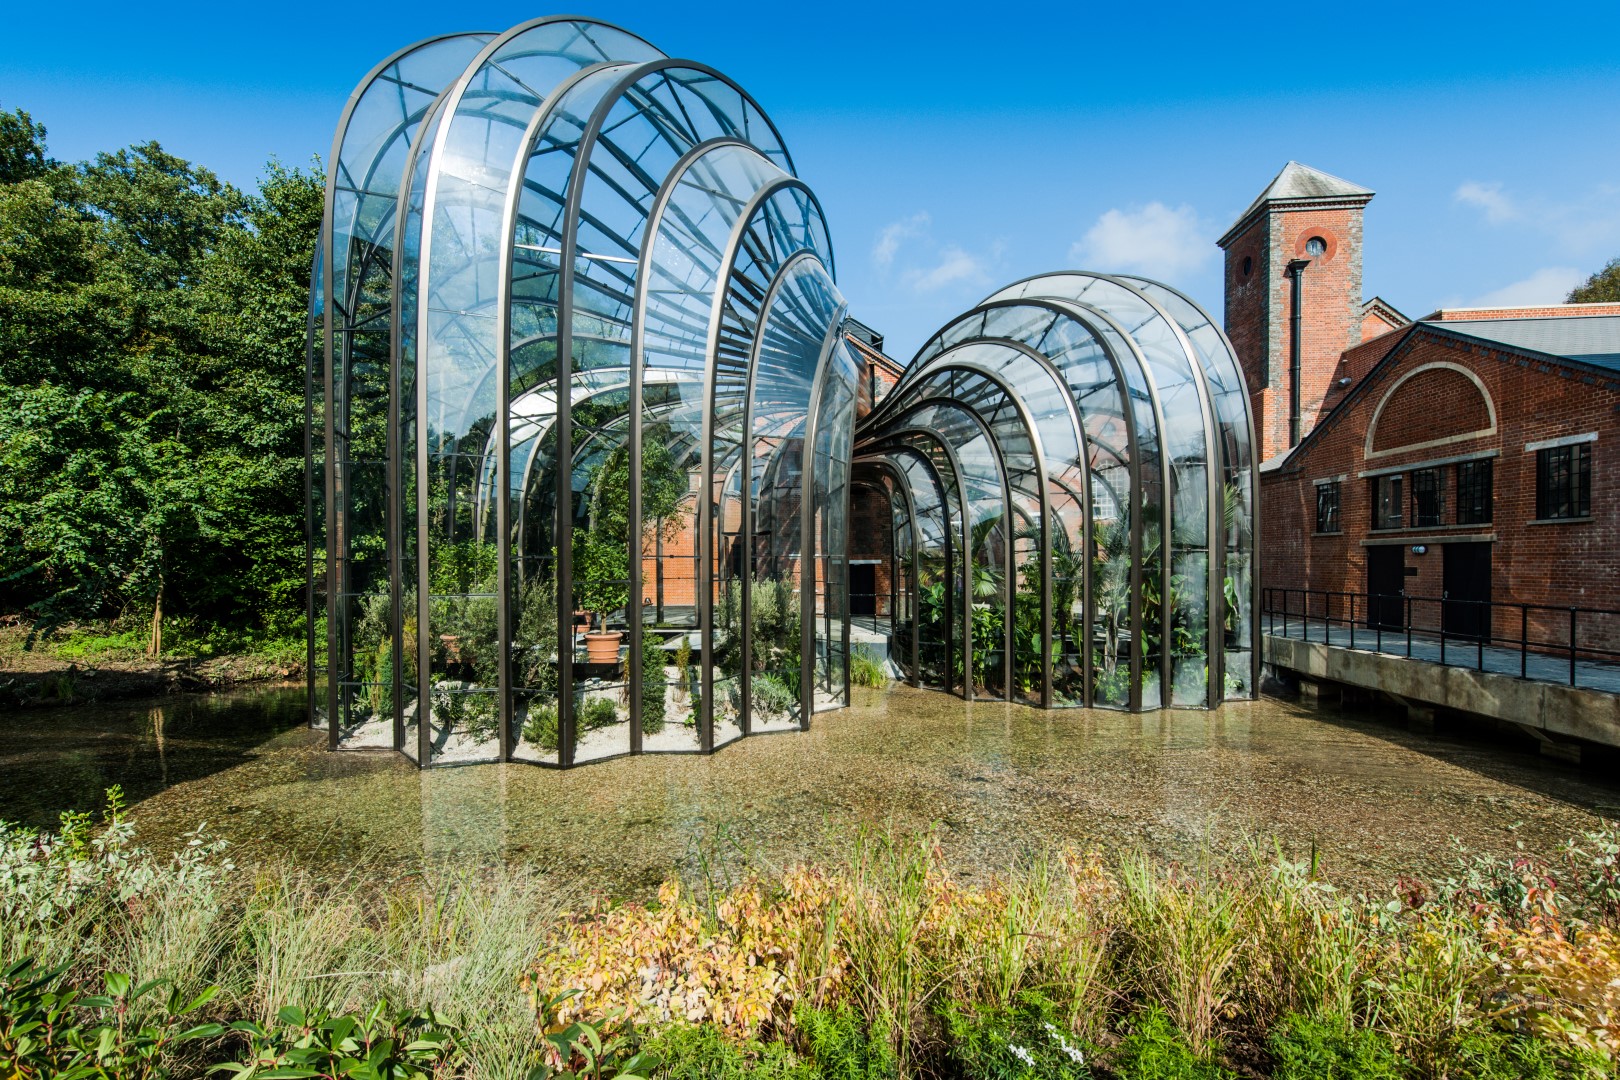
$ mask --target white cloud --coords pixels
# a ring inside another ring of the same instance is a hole
[[[1577,269],[1569,267],[1546,267],[1537,271],[1525,279],[1509,284],[1478,297],[1466,306],[1479,307],[1507,307],[1562,303],[1572,288],[1584,282],[1588,275]]]
[[[892,265],[897,253],[904,242],[925,235],[931,222],[930,216],[925,210],[885,226],[880,232],[872,250],[872,261],[879,269],[886,269]]]
[[[932,292],[947,286],[958,284],[986,285],[989,281],[988,260],[970,253],[955,245],[949,245],[940,250],[937,263],[929,268],[908,270],[902,279],[916,292]]]
[[[1500,182],[1486,183],[1475,181],[1468,181],[1459,186],[1454,195],[1454,200],[1461,204],[1473,206],[1482,210],[1487,221],[1492,224],[1499,224],[1519,218],[1523,214],[1513,199],[1504,193]]]
[[[1144,206],[1123,210],[1115,208],[1103,213],[1082,238],[1070,248],[1070,258],[1077,266],[1104,271],[1135,271],[1150,277],[1174,279],[1199,269],[1215,255],[1214,232],[1203,223],[1194,209],[1186,203],[1173,208],[1155,200]]]
[[[1525,196],[1510,195],[1501,183],[1470,180],[1460,185],[1454,194],[1455,203],[1480,210],[1487,224],[1497,226],[1511,224],[1549,238],[1564,257],[1587,258],[1606,255],[1620,239],[1620,186],[1611,182],[1599,184],[1577,196],[1561,201],[1535,195]]]

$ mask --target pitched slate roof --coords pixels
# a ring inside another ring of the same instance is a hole
[[[1473,320],[1448,319],[1431,324],[1457,333],[1620,371],[1620,315],[1600,316],[1503,318]]]
[[[1363,202],[1371,199],[1375,192],[1351,182],[1291,160],[1283,168],[1266,188],[1250,205],[1217,243],[1223,247],[1264,206],[1275,203],[1329,201],[1345,200]]]

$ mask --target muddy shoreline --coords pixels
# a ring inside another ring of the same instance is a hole
[[[0,706],[15,708],[51,708],[92,703],[135,701],[184,693],[211,692],[254,686],[267,686],[303,680],[303,665],[255,655],[229,655],[207,658],[181,657],[172,659],[71,661],[42,652],[13,651],[0,656]]]

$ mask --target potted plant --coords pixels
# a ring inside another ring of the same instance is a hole
[[[611,451],[591,472],[586,489],[589,496],[588,526],[573,531],[575,595],[578,605],[594,615],[594,629],[585,635],[588,663],[617,663],[623,632],[607,629],[606,617],[629,603],[628,583],[631,524],[629,514],[630,471],[628,446],[620,446]],[[642,516],[645,529],[651,532],[673,516],[689,489],[688,476],[665,446],[667,434],[660,425],[651,425],[644,434],[643,459],[639,485],[642,496]]]

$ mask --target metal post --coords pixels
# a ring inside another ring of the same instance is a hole
[[[1404,603],[1405,613],[1406,656],[1409,660],[1412,655],[1412,598],[1407,596]]]
[[[1445,667],[1446,661],[1446,636],[1444,624],[1445,604],[1449,601],[1443,596],[1439,602],[1441,615],[1439,631],[1439,660],[1441,665]]]
[[[1572,687],[1576,685],[1576,638],[1577,610],[1574,606],[1569,611],[1569,661],[1570,683]]]
[[[1481,633],[1477,639],[1477,670],[1483,672],[1483,650],[1485,639],[1485,634]],[[1486,616],[1488,620],[1493,618],[1493,610],[1491,606],[1487,605],[1486,610]]]
[[[1350,593],[1346,594],[1349,601],[1349,617],[1348,621],[1349,635],[1349,648],[1355,649],[1356,608],[1356,594]]]
[[[1521,605],[1521,639],[1520,643],[1521,661],[1521,667],[1520,678],[1527,678],[1527,649],[1528,627],[1528,605]]]

